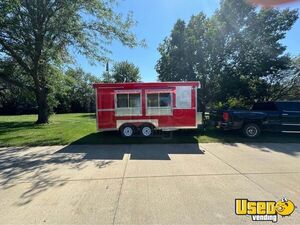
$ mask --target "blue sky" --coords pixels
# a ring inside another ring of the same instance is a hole
[[[145,48],[140,48],[130,49],[118,43],[114,43],[110,48],[113,54],[109,57],[115,61],[127,60],[133,63],[139,67],[143,81],[157,81],[157,74],[154,67],[160,56],[157,50],[158,45],[162,42],[165,37],[169,35],[174,24],[178,18],[188,21],[191,15],[199,13],[201,11],[210,16],[219,7],[219,0],[124,0],[119,2],[118,10],[125,13],[129,11],[133,11],[134,19],[139,23],[133,30],[139,39],[146,39],[147,47]],[[287,51],[293,55],[300,55],[300,18],[289,32],[283,42],[287,47]],[[105,68],[103,64],[91,65],[85,58],[78,56],[77,61],[78,66],[82,67],[84,71],[89,72],[100,77]],[[300,9],[300,2],[288,5],[280,6]]]

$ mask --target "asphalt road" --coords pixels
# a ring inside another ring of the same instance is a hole
[[[286,196],[300,208],[300,144],[217,144],[128,145],[98,146],[61,146],[25,148],[0,148],[0,224],[156,224],[270,224],[266,222],[252,222],[251,217],[235,215],[235,198],[247,198],[251,200],[272,200],[277,201]],[[300,224],[300,211],[298,207],[290,217],[278,217],[278,224]]]

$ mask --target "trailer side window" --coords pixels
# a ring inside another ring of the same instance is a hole
[[[147,115],[170,115],[172,114],[171,101],[171,94],[169,93],[150,93],[152,94],[147,94]]]
[[[147,97],[147,107],[158,107],[159,98],[159,94],[158,93],[156,94],[148,94]]]
[[[139,93],[131,93],[127,94],[116,94],[116,115],[119,116],[128,116],[141,115],[141,98]]]
[[[129,107],[140,107],[141,100],[140,99],[140,94],[129,94]]]
[[[160,96],[160,107],[171,107],[171,97],[170,93],[161,93]]]
[[[117,94],[117,108],[128,108],[128,94]]]

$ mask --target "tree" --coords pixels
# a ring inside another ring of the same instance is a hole
[[[220,75],[220,71],[222,67],[224,57],[223,56],[224,41],[220,37],[219,33],[219,29],[215,20],[207,18],[203,13],[199,13],[198,15],[192,16],[188,24],[186,31],[186,62],[188,62],[193,74],[189,79],[194,80],[199,80],[201,84],[200,94],[199,96],[201,101],[197,103],[202,107],[200,109],[203,113],[203,119],[205,112],[207,103],[212,102],[217,94],[219,90],[218,78]],[[190,72],[191,70],[187,71]]]
[[[159,80],[163,81],[167,81],[171,80],[176,81],[182,81],[190,79],[190,75],[188,72],[188,65],[186,59],[186,54],[185,47],[186,49],[185,38],[185,34],[186,26],[184,21],[179,19],[175,24],[171,32],[170,37],[165,39],[158,49],[161,55],[161,57],[158,61],[156,66],[156,70],[159,75]]]
[[[14,66],[13,62],[9,60],[0,60],[0,114],[18,114],[19,112],[30,113],[36,113],[36,105],[34,101],[34,97],[30,84],[31,80],[29,80],[27,76],[25,76],[19,68]],[[16,74],[18,74],[18,80],[14,79],[16,83],[11,83],[7,82],[7,76],[1,76],[1,75],[5,74],[11,74],[11,78],[12,77],[16,78]],[[22,87],[16,86],[18,85],[22,85]]]
[[[112,74],[111,76],[113,81],[117,83],[132,82],[139,82],[141,79],[140,75],[139,68],[134,65],[133,63],[129,63],[128,61],[124,61],[116,63],[115,63],[112,70]]]
[[[92,60],[100,61],[107,60],[107,54],[110,51],[105,47],[115,40],[119,40],[123,44],[130,47],[134,47],[139,44],[134,35],[130,32],[130,28],[135,24],[130,14],[125,18],[114,10],[115,4],[115,0],[91,0],[87,1],[83,0],[4,0],[0,2],[0,59],[9,61],[20,68],[22,74],[30,78],[30,83],[25,83],[21,82],[17,74],[12,76],[11,73],[4,73],[2,68],[0,76],[6,81],[22,87],[27,86],[34,92],[38,108],[38,116],[37,123],[47,123],[50,111],[49,98],[52,89],[51,87],[55,81],[55,75],[53,72],[57,66],[69,60],[72,52],[76,51]]]
[[[279,85],[286,86],[288,71],[291,72],[291,57],[285,53],[285,48],[282,44],[281,40],[285,37],[286,32],[290,29],[298,18],[298,10],[258,9],[244,1],[228,0],[223,0],[220,4],[220,8],[209,18],[202,13],[192,16],[186,27],[178,32],[178,22],[175,24],[170,36],[160,45],[159,50],[161,57],[156,65],[156,69],[159,74],[159,80],[178,80],[177,74],[185,74],[183,80],[199,80],[201,84],[200,97],[203,113],[206,109],[207,105],[212,106],[219,102],[240,102],[244,104],[248,104],[256,100],[265,100],[275,97],[275,90]],[[171,41],[173,36],[179,32],[184,39],[183,46]],[[176,65],[181,65],[179,69]]]
[[[271,87],[274,81],[278,82],[283,74],[282,71],[289,69],[291,59],[289,55],[285,54],[285,48],[280,41],[285,37],[286,32],[291,29],[298,17],[297,11],[293,10],[284,10],[266,9],[258,10],[242,1],[226,0],[223,4],[218,15],[220,21],[225,21],[222,26],[228,40],[225,46],[226,56],[226,63],[224,67],[224,72],[221,77],[222,88],[221,93],[223,94],[219,98],[220,102],[232,97],[237,98],[249,103],[258,100],[269,100],[273,92]],[[233,11],[236,13],[228,13]]]
[[[106,70],[103,72],[102,77],[102,82],[105,83],[113,83],[113,79],[111,74],[110,73],[109,68],[109,64],[107,61],[106,66]]]
[[[223,40],[220,36],[218,30],[217,22],[206,17],[202,12],[197,15],[192,16],[186,27],[184,21],[180,20],[176,22],[169,38],[166,38],[163,43],[159,46],[159,50],[161,57],[156,66],[156,70],[159,75],[159,80],[164,81],[172,81],[177,80],[181,81],[192,80],[197,80],[201,82],[201,88],[199,93],[198,106],[200,106],[202,112],[205,113],[206,103],[212,100],[215,95],[216,95],[218,87],[217,78],[219,74],[223,60],[222,54]]]
[[[95,92],[92,86],[93,83],[100,82],[100,79],[88,73],[86,73],[80,68],[69,68],[65,73],[58,71],[55,72],[55,83],[51,87],[51,93],[49,96],[49,104],[55,113],[86,112],[95,112]],[[0,114],[18,114],[37,113],[37,106],[34,100],[34,93],[24,88],[22,88],[0,80]],[[29,82],[25,80],[29,77],[23,76],[24,82]]]
[[[286,100],[299,100],[300,98],[300,56],[293,58],[290,70],[288,70],[289,74],[288,75],[290,76],[286,76],[285,80],[286,81],[282,83],[285,85],[281,85],[279,90],[281,95],[279,98],[281,98],[284,96]]]
[[[102,78],[102,82],[105,83],[113,83],[114,82],[111,74],[109,73],[111,72],[106,71],[104,73],[103,71]]]
[[[62,86],[63,90],[57,93],[56,98],[58,101],[57,107],[55,108],[56,112],[94,112],[95,108],[95,92],[92,86],[93,82],[94,83],[100,82],[100,79],[88,73],[86,73],[80,68],[70,68],[65,72],[64,79],[64,83]]]

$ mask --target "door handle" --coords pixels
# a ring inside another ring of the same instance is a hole
[[[282,116],[288,116],[290,114],[284,113],[283,112]]]

